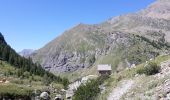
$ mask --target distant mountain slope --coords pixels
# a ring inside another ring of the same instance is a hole
[[[48,69],[52,72],[57,73],[70,72],[74,72],[81,69],[93,68],[98,64],[112,64],[113,70],[118,70],[122,68],[118,68],[122,66],[128,67],[132,64],[138,64],[154,57],[160,54],[165,53],[169,50],[170,44],[169,45],[170,39],[170,22],[169,17],[159,17],[159,12],[155,11],[155,9],[163,10],[163,12],[165,8],[167,16],[169,16],[168,10],[170,7],[169,3],[170,1],[166,0],[166,2],[161,2],[164,0],[160,0],[143,10],[133,14],[129,14],[112,18],[100,24],[90,25],[80,24],[65,32],[60,36],[55,39],[46,45],[42,48],[35,52],[31,56],[35,62],[39,62],[44,68]],[[151,16],[150,12],[151,13],[158,13],[154,16]]]
[[[22,50],[20,53],[19,51],[19,55],[20,55],[27,58],[35,51],[31,49],[26,49]]]

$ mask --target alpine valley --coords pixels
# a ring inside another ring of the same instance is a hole
[[[9,34],[5,36],[0,32],[0,100],[170,100],[170,0],[154,0],[156,1],[144,9],[143,9],[135,13],[132,13],[111,18],[101,23],[89,25],[81,23],[73,27],[54,39],[43,47],[37,50],[27,49],[17,53],[7,42],[5,39]],[[44,17],[48,19],[48,16]],[[32,44],[32,45],[36,46],[36,44]]]
[[[111,18],[101,23],[97,24],[89,25],[81,23],[66,31],[60,36],[56,38],[42,48],[36,51],[30,55],[34,62],[38,62],[47,70],[55,74],[63,76],[71,77],[72,80],[80,78],[86,75],[93,74],[98,74],[96,68],[98,64],[111,64],[113,73],[122,70],[133,65],[137,65],[142,63],[150,59],[152,59],[160,55],[167,54],[169,53],[170,43],[170,0],[158,0],[152,4],[145,9],[141,10],[137,12],[119,16]]]

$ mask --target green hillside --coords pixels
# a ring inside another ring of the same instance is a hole
[[[59,93],[60,89],[64,88],[65,87],[61,84],[56,82],[48,83],[47,83],[48,81],[46,77],[42,77],[35,75],[30,75],[30,73],[28,72],[24,72],[24,73],[21,77],[19,74],[20,69],[16,68],[13,66],[4,61],[0,61],[0,94],[0,99],[4,98],[9,99],[15,99],[30,100],[32,97],[39,96],[41,92],[45,91],[49,91],[48,88],[49,88],[49,84],[52,84],[54,86],[53,88],[58,90]],[[51,92],[51,97],[52,97],[56,94],[52,93]],[[37,94],[35,94],[35,89],[37,92]]]
[[[162,55],[157,57],[151,61],[149,62],[153,62],[157,64],[161,69],[158,70],[160,71],[155,74],[151,75],[139,74],[138,71],[144,68],[145,68],[146,63],[144,63],[140,64],[133,68],[125,69],[117,73],[115,73],[108,78],[105,82],[104,85],[106,89],[105,92],[99,95],[98,96],[97,100],[106,100],[106,98],[108,98],[113,89],[117,87],[121,86],[122,82],[127,80],[134,81],[134,83],[130,89],[129,89],[127,93],[125,93],[122,95],[120,100],[124,100],[125,98],[129,100],[129,99],[136,100],[140,100],[143,98],[145,98],[145,99],[143,100],[147,100],[146,98],[147,98],[150,100],[153,100],[153,97],[157,95],[157,91],[155,89],[163,85],[166,80],[169,80],[169,74],[168,74],[163,77],[161,76],[165,74],[165,73],[161,71],[164,70],[161,66],[162,63],[170,61],[170,55]],[[168,65],[164,67],[167,68],[168,68]],[[164,88],[166,87],[162,87],[160,88]],[[149,71],[148,68],[147,71]],[[160,76],[157,75],[161,74],[160,75]]]
[[[29,100],[36,95],[38,95],[42,92],[44,91],[48,91],[51,92],[48,88],[51,86],[49,85],[53,85],[56,87],[50,87],[53,89],[59,89],[66,88],[69,82],[68,81],[66,78],[62,78],[58,76],[56,76],[49,72],[45,70],[41,67],[41,65],[33,63],[31,59],[32,58],[27,59],[17,54],[6,42],[2,34],[0,32],[0,99],[4,99],[2,98],[9,99],[18,99]],[[40,92],[37,93],[39,94],[34,94],[35,90]],[[55,94],[50,94],[53,95]]]

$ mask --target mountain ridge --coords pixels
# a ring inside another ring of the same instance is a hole
[[[161,1],[157,1],[150,6],[143,10],[136,13],[129,14],[123,15],[116,17],[114,17],[102,23],[90,25],[82,24],[75,26],[71,29],[66,31],[60,36],[55,39],[45,46],[37,51],[31,56],[35,62],[39,62],[43,66],[52,72],[57,73],[74,72],[81,69],[92,68],[99,64],[112,64],[112,67],[115,71],[119,65],[119,63],[123,63],[127,68],[128,66],[125,60],[126,60],[131,64],[138,64],[152,58],[158,54],[163,53],[169,49],[170,35],[170,22],[169,18],[165,17],[158,18],[158,17],[147,15],[145,17],[145,13],[156,12],[152,9],[150,10],[153,6],[163,2]],[[164,10],[167,7],[163,8],[161,3],[161,7],[160,5],[157,6]],[[103,60],[107,58],[107,61]],[[170,7],[168,2],[168,7]],[[139,54],[138,55],[133,54]]]

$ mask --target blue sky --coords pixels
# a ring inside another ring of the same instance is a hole
[[[21,51],[23,49],[37,49],[42,47],[49,42],[64,32],[64,31],[69,29],[79,23],[91,24],[95,24],[100,23],[114,16],[122,15],[128,13],[135,12],[146,7],[150,4],[156,0],[0,0],[0,32],[5,36],[6,40],[11,46],[13,48],[17,51]]]

